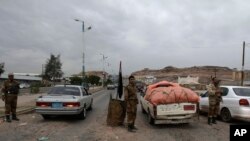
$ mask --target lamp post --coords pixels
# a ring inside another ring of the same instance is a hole
[[[83,56],[81,57],[83,57],[82,72],[82,86],[85,87],[86,87],[85,78],[85,57],[84,48],[83,51]],[[83,20],[75,19],[73,19],[77,22],[81,22],[82,24],[82,30],[83,36],[85,31],[86,33],[84,22]],[[90,25],[87,29],[87,30],[91,30],[92,27]]]

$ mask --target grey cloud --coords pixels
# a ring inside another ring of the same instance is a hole
[[[142,1],[126,0],[117,1],[111,0],[107,1],[91,0],[87,0],[83,1],[79,0],[70,1],[66,0],[45,0],[41,1],[25,0],[21,1],[7,0],[2,0],[0,3],[0,60],[5,62],[7,71],[20,72],[28,72],[41,73],[41,64],[44,64],[51,54],[61,54],[61,60],[63,64],[63,70],[66,75],[80,72],[82,63],[82,53],[84,49],[86,56],[86,70],[102,70],[101,53],[105,54],[108,58],[105,63],[111,63],[111,67],[105,66],[108,71],[118,72],[119,60],[123,61],[123,66],[124,74],[128,74],[134,71],[145,68],[159,69],[169,65],[180,67],[196,66],[201,65],[218,65],[232,67],[241,68],[241,60],[242,42],[249,40],[249,13],[250,5],[248,1],[234,0],[221,1],[179,0],[174,1],[170,0],[151,1],[147,0]],[[81,23],[74,21],[75,17],[85,21],[86,27],[92,25],[92,30],[81,33]],[[246,55],[246,68],[250,68],[249,55]],[[245,52],[249,52],[249,47]]]

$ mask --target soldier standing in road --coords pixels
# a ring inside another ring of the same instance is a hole
[[[209,106],[208,119],[208,123],[209,125],[213,124],[211,123],[216,124],[216,120],[218,112],[220,107],[220,103],[222,100],[221,94],[222,96],[222,91],[219,86],[220,84],[220,80],[216,79],[217,78],[213,77],[211,83],[207,86],[209,102]]]
[[[125,97],[126,107],[127,115],[128,131],[130,132],[134,132],[133,129],[137,129],[134,124],[135,122],[137,110],[137,106],[138,102],[137,93],[136,93],[137,91],[135,83],[135,77],[131,75],[129,78],[129,83],[125,88]]]
[[[17,101],[17,99],[19,91],[19,84],[18,82],[14,80],[14,77],[13,73],[9,73],[8,76],[8,80],[5,81],[2,88],[3,95],[2,96],[2,100],[5,101],[5,110],[6,120],[7,122],[11,122],[10,113],[12,113],[12,119],[15,120],[19,121],[19,120],[16,115]]]

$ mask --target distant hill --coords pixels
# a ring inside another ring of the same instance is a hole
[[[184,77],[188,76],[199,77],[199,82],[202,83],[208,83],[211,76],[215,76],[215,74],[218,78],[232,80],[233,78],[233,72],[240,72],[236,70],[238,69],[231,69],[227,67],[213,66],[196,66],[183,68],[179,68],[171,66],[169,66],[165,67],[165,68],[157,70],[153,70],[146,68],[142,70],[138,71],[132,73],[133,75],[142,77],[145,76],[153,76],[157,78],[157,80],[164,80],[173,81],[177,81],[178,77],[179,76]]]

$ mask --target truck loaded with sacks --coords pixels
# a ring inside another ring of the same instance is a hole
[[[166,81],[162,81],[148,86],[145,92],[146,93],[141,93],[140,98],[142,112],[148,115],[148,122],[151,124],[172,124],[187,123],[191,122],[195,120],[197,116],[197,106],[199,101],[199,97],[196,93],[191,90],[187,88],[181,87],[178,83],[174,83]]]

